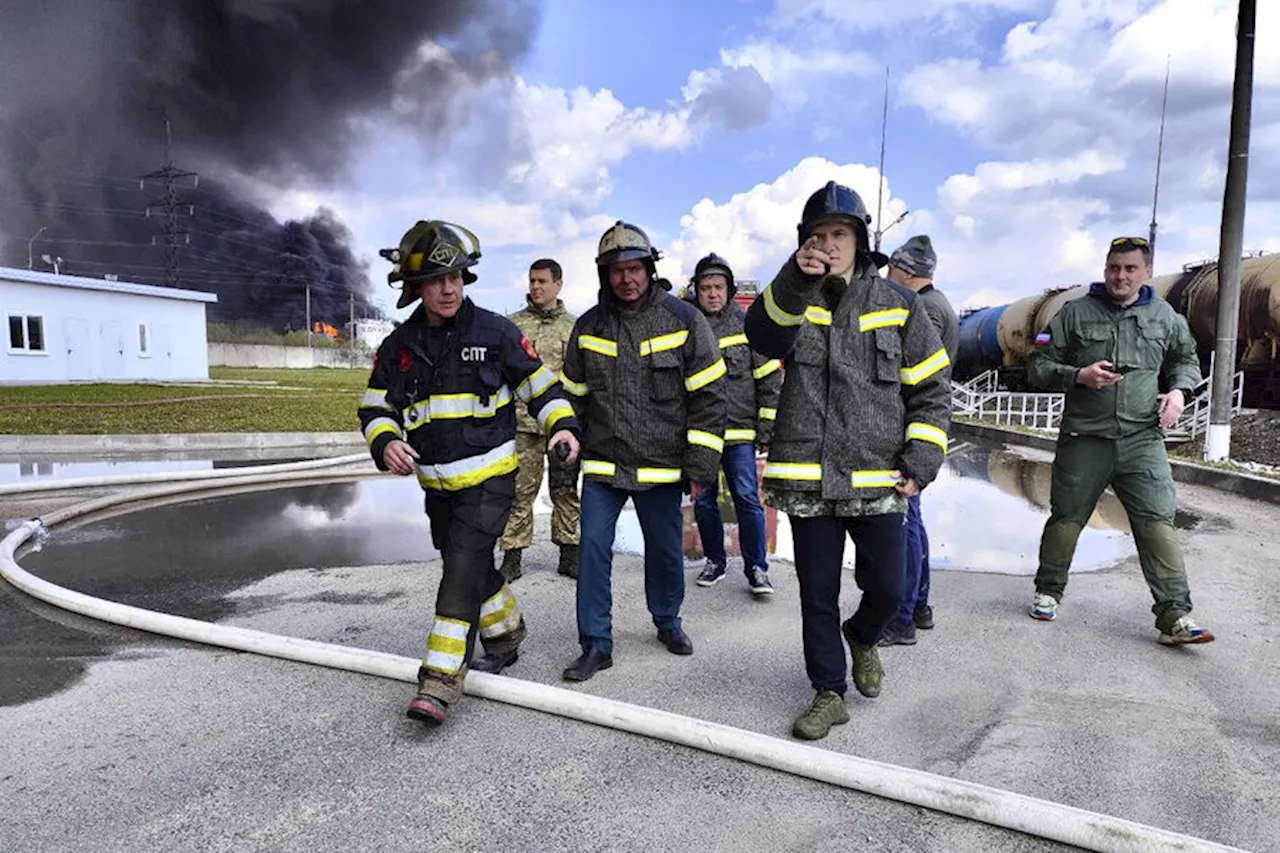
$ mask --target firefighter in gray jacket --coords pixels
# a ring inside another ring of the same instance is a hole
[[[765,515],[759,499],[756,447],[767,447],[771,437],[782,378],[780,362],[752,351],[743,330],[743,313],[733,300],[736,290],[733,272],[726,260],[713,253],[697,262],[687,297],[704,313],[718,341],[728,371],[726,377],[727,423],[722,465],[737,515],[739,543],[748,587],[755,596],[771,595],[774,591],[767,574]],[[695,502],[694,513],[707,563],[695,583],[709,588],[725,576],[727,560],[723,525],[718,503],[718,482],[714,482]]]
[[[656,262],[660,257],[641,228],[619,221],[602,236],[596,261],[600,280],[599,303],[578,319],[566,348],[561,382],[573,401],[582,429],[582,485],[577,618],[581,655],[564,672],[565,680],[584,681],[612,665],[611,586],[612,551],[617,520],[628,497],[632,500],[643,533],[646,600],[661,642],[674,654],[691,655],[693,645],[681,627],[680,610],[684,595],[681,499],[683,483],[696,498],[718,475],[725,430],[724,364],[713,331],[698,310],[656,284]]]
[[[795,561],[800,590],[803,642],[807,672],[816,694],[809,708],[794,722],[793,735],[806,740],[825,737],[832,725],[847,722],[845,660],[841,633],[851,649],[853,683],[865,697],[879,696],[884,676],[876,645],[904,595],[904,515],[908,498],[933,481],[944,458],[950,419],[950,361],[938,335],[914,293],[879,277],[868,250],[868,216],[862,200],[849,188],[830,182],[807,200],[799,227],[799,248],[748,311],[745,328],[751,346],[764,355],[785,360],[784,382],[768,462],[764,471],[766,502],[788,513],[793,530]],[[856,545],[855,581],[864,594],[855,613],[841,624],[839,598],[845,533]]]

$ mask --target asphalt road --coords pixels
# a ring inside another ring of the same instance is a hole
[[[0,586],[0,851],[678,850],[1042,851],[1059,845],[611,730],[469,697],[436,732],[403,717],[410,685],[151,637],[56,611]],[[1273,533],[1275,509],[1204,489],[1182,488],[1186,550],[1198,615],[1221,639],[1203,648],[1158,647],[1136,558],[1074,576],[1057,623],[1027,619],[1029,578],[993,572],[937,571],[933,596],[939,626],[913,647],[885,650],[886,687],[878,700],[850,699],[853,720],[820,744],[826,748],[966,779],[1260,851],[1280,849],[1280,626],[1266,611],[1280,576]],[[383,480],[374,485],[337,484],[203,501],[110,518],[58,533],[45,550],[22,559],[36,574],[92,594],[194,617],[416,657],[421,654],[439,573],[413,484]],[[615,561],[615,667],[573,689],[783,737],[812,694],[803,673],[795,579],[788,563],[775,560],[773,600],[754,601],[736,568],[712,590],[688,584],[684,616],[697,651],[689,659],[672,656],[658,643],[644,607],[640,558],[621,554]],[[516,591],[532,632],[510,677],[559,685],[559,672],[576,654],[572,583],[558,576],[543,519]],[[931,494],[939,526],[950,507],[945,490]],[[850,571],[842,599],[847,612],[857,600]]]

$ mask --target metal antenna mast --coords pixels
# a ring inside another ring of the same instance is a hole
[[[889,77],[890,69],[886,64],[882,118],[882,132],[878,176],[878,192],[876,222],[876,230],[874,234],[874,251],[879,252],[881,245],[881,240],[883,232],[882,225],[882,209],[884,178],[884,165],[886,148],[887,128],[887,114],[889,87]]]
[[[179,284],[179,250],[181,246],[190,244],[190,233],[179,228],[179,216],[193,216],[194,206],[181,201],[178,194],[179,182],[192,178],[191,188],[198,187],[198,173],[181,170],[174,167],[171,154],[171,134],[170,121],[165,117],[165,133],[164,165],[159,169],[140,177],[140,189],[145,189],[147,181],[160,182],[163,189],[156,205],[147,205],[146,216],[150,217],[154,212],[164,214],[163,234],[152,236],[152,245],[164,245],[166,249],[166,279],[169,286],[174,287]]]
[[[1163,146],[1167,109],[1171,55],[1167,55],[1166,72],[1164,84],[1155,176],[1153,198],[1152,217],[1149,228],[1149,246],[1151,254],[1151,261],[1153,268],[1156,244],[1158,198],[1162,160]]]

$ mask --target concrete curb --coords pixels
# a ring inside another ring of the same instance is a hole
[[[1254,500],[1280,504],[1280,481],[1241,472],[1231,471],[1172,458],[1170,462],[1174,481],[1208,487],[1234,493]],[[1005,442],[1053,452],[1056,447],[1056,436],[1035,435],[999,426],[956,421],[952,426],[952,433],[957,436]]]
[[[103,455],[161,451],[205,451],[282,448],[361,448],[365,444],[360,432],[298,433],[220,433],[97,435],[0,435],[0,453],[57,454],[80,454],[91,453]]]

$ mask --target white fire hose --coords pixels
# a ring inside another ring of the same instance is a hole
[[[466,676],[465,689],[468,694],[661,740],[804,777],[1102,853],[1244,853],[1240,849],[1085,810],[953,778],[861,758],[706,721],[541,684],[472,671]],[[95,619],[189,641],[414,683],[420,661],[396,655],[279,635],[156,612],[88,596],[44,581],[25,571],[16,561],[16,550],[33,537],[41,544],[52,527],[73,518],[120,504],[231,486],[332,479],[336,472],[321,469],[282,471],[287,466],[266,466],[273,472],[207,482],[189,482],[95,499],[19,525],[0,544],[0,576],[20,590],[47,603]]]

